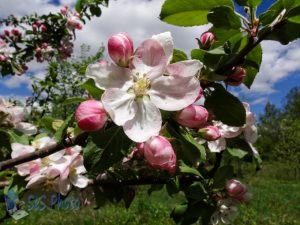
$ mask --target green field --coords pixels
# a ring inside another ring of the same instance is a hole
[[[28,224],[36,225],[53,224],[62,225],[77,224],[122,225],[137,225],[146,224],[165,225],[174,224],[169,214],[173,206],[182,199],[179,194],[175,198],[171,198],[163,191],[155,192],[149,197],[145,188],[137,192],[137,196],[129,209],[125,209],[122,203],[116,204],[109,204],[97,210],[87,207],[83,207],[79,210],[69,211],[71,210],[57,210],[49,209],[42,211],[30,211],[30,215],[23,219],[16,221],[9,219],[5,220],[3,224]],[[284,166],[279,164],[277,165],[265,165],[261,171],[250,177],[242,178],[248,185],[251,193],[253,194],[253,198],[250,204],[240,206],[240,217],[235,221],[234,225],[300,225],[300,182],[292,179],[288,174],[293,172]],[[281,179],[275,179],[277,175]]]

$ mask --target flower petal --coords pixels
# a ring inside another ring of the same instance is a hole
[[[186,61],[175,62],[177,63],[169,64],[167,67],[167,74],[172,75],[174,75],[182,77],[191,77],[196,75],[203,66],[203,64],[198,60],[184,60]]]
[[[257,128],[255,125],[250,125],[252,126],[246,126],[244,129],[244,136],[247,141],[251,143],[255,143],[258,137]]]
[[[160,112],[158,108],[151,102],[145,96],[144,99],[139,99],[137,102],[137,107],[138,105],[137,111],[135,117],[131,120],[125,123],[123,127],[124,131],[128,137],[132,140],[136,142],[143,142],[147,140],[152,136],[156,136],[158,135],[161,128],[162,120]]]
[[[89,179],[86,177],[82,175],[76,174],[70,177],[70,179],[71,183],[75,186],[80,188],[84,188],[88,185]]]
[[[16,126],[16,129],[21,132],[25,134],[26,135],[30,136],[36,134],[37,132],[37,127],[30,123],[20,122],[22,123],[18,123]]]
[[[63,157],[63,156],[65,152],[65,150],[60,150],[62,151],[59,151],[48,156],[48,158],[52,161],[56,161]]]
[[[62,179],[60,179],[58,183],[59,192],[63,195],[64,195],[64,196],[68,194],[68,193],[71,189],[71,181],[70,183],[69,179],[60,180]]]
[[[226,142],[225,138],[222,137],[217,140],[215,141],[209,141],[207,142],[208,146],[208,148],[209,148],[211,152],[221,152],[221,151],[226,149]]]
[[[173,54],[173,50],[174,44],[173,39],[170,32],[166,32],[162,33],[155,35],[152,36],[152,39],[159,41],[163,48],[167,59],[167,63],[169,63],[172,59]]]
[[[114,64],[107,65],[99,64],[101,63],[98,63],[94,64],[90,64],[87,68],[86,73],[86,77],[94,79],[96,86],[104,90],[110,88],[119,88],[125,90],[127,90],[132,84],[131,75],[131,71],[127,68],[119,67]]]
[[[157,79],[157,78],[162,76],[165,70],[165,65],[163,64],[159,64],[155,66],[149,66],[145,64],[142,60],[138,58],[134,58],[132,62],[133,67],[134,65],[133,74],[139,74],[139,78],[143,77],[146,73],[147,78],[151,81]]]
[[[148,93],[152,102],[159,108],[164,110],[171,111],[175,111],[180,110],[192,104],[198,96],[200,89],[200,83],[195,77],[191,78],[181,78],[177,76],[163,76],[159,78],[154,80],[151,84],[151,88]]]
[[[105,109],[110,116],[113,121],[118,125],[121,126],[126,122],[132,119],[135,115],[137,110],[137,106],[134,100],[135,96],[134,94],[128,93],[127,92],[116,88],[111,88],[113,89],[107,89],[102,96],[102,102],[104,106]]]
[[[145,41],[137,48],[137,49],[135,53],[136,56],[144,62],[142,63],[144,63],[149,66],[156,66],[160,64],[164,64],[165,65],[167,64],[167,60],[165,52],[163,47],[159,42],[159,41],[153,39],[149,39]]]

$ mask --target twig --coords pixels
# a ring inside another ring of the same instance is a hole
[[[36,159],[41,158],[48,156],[65,148],[80,144],[83,145],[83,144],[86,140],[88,136],[88,134],[87,133],[83,133],[74,138],[70,138],[66,139],[63,145],[59,144],[54,144],[50,146],[40,149],[42,150],[37,151],[24,155],[15,158],[0,162],[0,171],[4,170],[23,163],[31,161]]]

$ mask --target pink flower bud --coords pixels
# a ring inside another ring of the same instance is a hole
[[[40,27],[42,23],[40,21],[36,21],[35,24],[39,27]]]
[[[149,166],[155,169],[167,170],[170,174],[174,173],[176,169],[176,155],[169,141],[165,138],[161,136],[154,136],[144,143],[144,156],[146,161],[148,162]]]
[[[38,27],[35,23],[33,24],[32,25],[33,31],[37,31]]]
[[[100,101],[92,100],[89,100],[82,102],[76,110],[75,115],[75,119],[77,122],[79,128],[84,131],[95,131],[101,129],[104,125],[108,118],[107,114],[101,102]]]
[[[133,51],[134,51],[132,39],[130,37],[127,33],[122,32],[117,34],[110,37],[108,41],[108,51],[111,58],[117,65],[124,67],[128,67],[129,64],[131,60],[131,56],[133,55]]]
[[[41,30],[43,31],[47,31],[47,29],[45,25],[43,23],[41,26]]]
[[[191,128],[198,128],[203,127],[206,123],[208,119],[208,112],[204,107],[197,105],[190,105],[179,112],[176,117],[176,120],[180,125],[185,126]]]
[[[220,138],[221,136],[221,134],[219,128],[218,128],[214,126],[208,125],[210,126],[207,126],[203,128],[199,129],[198,133],[202,136],[201,137],[208,141],[214,141]]]
[[[48,43],[44,42],[43,44],[42,42],[42,48],[46,49],[48,47]]]
[[[216,40],[216,39],[215,35],[211,32],[204,32],[201,36],[199,40],[199,42],[200,48],[205,49],[209,49]]]
[[[62,15],[66,15],[68,10],[68,6],[64,6],[61,10],[60,8],[60,11]]]
[[[19,36],[20,34],[19,30],[14,28],[14,29],[11,30],[11,33],[16,36]]]
[[[6,30],[4,30],[4,34],[7,36],[10,36],[10,31]]]
[[[244,78],[246,75],[246,70],[244,68],[240,67],[236,67],[234,70],[233,74],[229,75],[226,81],[227,84],[233,86],[238,86],[242,83]]]
[[[78,30],[82,29],[82,25],[80,20],[79,17],[75,16],[71,16],[71,17],[67,19],[67,23],[66,24],[69,29],[80,29]]]
[[[232,198],[240,202],[247,202],[249,201],[251,197],[250,193],[248,193],[247,187],[239,181],[234,179],[230,179],[232,180],[227,181],[225,188],[228,195]]]
[[[5,62],[7,59],[7,57],[1,54],[0,55],[0,62]]]

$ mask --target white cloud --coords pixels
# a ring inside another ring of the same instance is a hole
[[[292,74],[300,72],[300,66],[299,62],[300,54],[300,41],[295,41],[286,46],[274,41],[262,41],[263,53],[263,58],[262,65],[258,74],[252,86],[250,91],[244,90],[244,92],[264,95],[271,94],[277,90],[274,89],[274,85],[281,80],[286,78]]]

